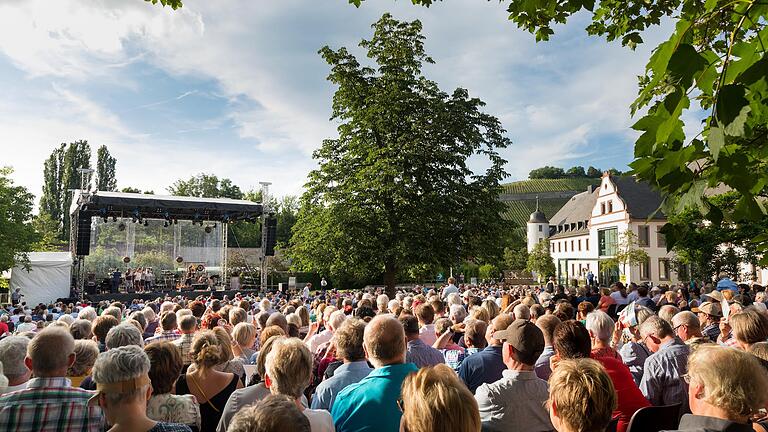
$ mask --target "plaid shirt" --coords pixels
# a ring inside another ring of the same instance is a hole
[[[172,342],[174,344],[180,349],[184,365],[188,365],[191,364],[191,359],[189,354],[191,350],[191,346],[194,334],[189,333],[187,334],[183,334],[177,339]]]
[[[9,432],[67,432],[71,431],[86,432],[101,432],[104,428],[104,418],[100,406],[88,406],[88,401],[95,393],[71,386],[70,380],[62,377],[54,378],[33,378],[28,383],[27,389],[10,393],[0,397],[0,431]]]
[[[732,333],[728,333],[727,337],[722,337],[722,333],[718,338],[718,344],[723,346],[740,349],[740,347],[736,339],[732,335]]]
[[[177,340],[181,336],[174,330],[169,331],[163,331],[158,335],[153,336],[145,339],[145,344],[149,344],[155,342],[163,341],[167,341],[171,342]]]

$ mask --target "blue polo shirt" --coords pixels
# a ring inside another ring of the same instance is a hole
[[[495,346],[489,345],[484,349],[464,359],[458,369],[458,374],[473,394],[480,385],[487,383],[489,384],[497,381],[502,378],[502,372],[507,369],[503,361],[502,352],[502,346]]]
[[[419,370],[413,363],[406,363],[387,366],[375,369],[358,383],[352,384],[343,389],[337,396],[333,404],[331,412],[337,432],[363,432],[386,431],[398,432],[400,428],[401,413],[397,405],[401,392],[401,385],[407,375]]]

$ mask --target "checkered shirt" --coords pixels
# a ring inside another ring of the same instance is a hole
[[[104,418],[100,406],[88,406],[88,401],[95,393],[72,386],[70,380],[62,377],[55,378],[34,378],[30,380],[26,389],[10,393],[0,397],[0,431],[9,432],[101,432],[104,428]]]
[[[159,334],[145,339],[145,345],[155,342],[163,341],[167,341],[172,342],[176,340],[180,337],[180,334],[173,330],[171,331],[163,331]]]

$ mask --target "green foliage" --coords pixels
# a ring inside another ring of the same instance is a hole
[[[127,193],[136,193],[141,194],[141,193],[145,194],[154,195],[154,191],[151,190],[143,191],[137,188],[131,187],[123,187],[120,191],[120,192]]]
[[[566,171],[566,173],[565,173],[567,177],[577,178],[582,177],[582,178],[587,176],[584,167],[580,166],[574,166]]]
[[[91,150],[87,141],[81,140],[68,144],[62,143],[59,147],[55,148],[44,164],[44,172],[43,193],[40,200],[40,213],[48,214],[59,225],[60,239],[69,241],[70,221],[69,209],[73,194],[69,191],[81,188],[81,176],[77,169],[82,168],[91,168]]]
[[[479,279],[486,279],[497,278],[499,274],[499,270],[496,266],[489,264],[482,264],[478,269]]]
[[[222,198],[243,199],[243,194],[239,187],[233,184],[231,180],[226,178],[220,180],[216,175],[211,175],[202,173],[185,180],[180,179],[167,189],[173,195],[212,198]]]
[[[97,151],[96,185],[98,191],[112,191],[116,190],[116,160],[110,153],[106,146],[102,145]]]
[[[603,36],[609,41],[617,40],[632,49],[643,42],[640,32],[670,19],[676,24],[668,39],[655,48],[647,64],[645,76],[640,77],[640,92],[632,107],[633,114],[645,109],[645,113],[632,127],[642,133],[635,144],[635,161],[630,165],[636,175],[662,192],[665,197],[664,208],[666,215],[694,206],[707,217],[716,220],[724,217],[732,221],[747,219],[758,220],[768,215],[764,199],[768,197],[768,57],[766,53],[768,42],[768,4],[759,0],[586,0],[516,0],[508,2],[509,19],[525,30],[535,34],[537,40],[548,40],[555,25],[565,23],[572,15],[585,12],[591,14],[591,20],[586,29],[589,34]],[[707,187],[726,186],[739,194],[736,206],[720,208],[703,198]],[[685,135],[682,119],[691,106],[692,100],[708,114],[693,137]],[[752,239],[763,250],[768,250],[768,236]],[[412,0],[414,4],[431,5],[435,0]],[[358,7],[362,0],[349,0]],[[768,264],[768,253],[762,263]]]
[[[89,255],[85,257],[84,266],[86,272],[95,274],[99,277],[103,277],[108,274],[111,269],[123,269],[127,266],[122,262],[122,258],[118,251],[102,247],[103,246],[97,246],[96,248],[91,250]]]
[[[333,99],[333,119],[339,122],[338,139],[326,139],[314,155],[321,166],[310,173],[292,237],[291,254],[295,268],[316,270],[326,274],[349,274],[359,277],[379,277],[383,275],[391,294],[397,273],[418,265],[448,267],[467,257],[488,258],[501,256],[506,222],[498,217],[504,205],[497,200],[500,190],[499,181],[505,177],[504,162],[496,150],[510,144],[497,118],[481,111],[484,103],[460,88],[449,94],[440,90],[436,83],[425,78],[421,72],[422,64],[434,62],[425,52],[420,22],[399,22],[386,13],[374,26],[373,38],[359,43],[378,68],[364,67],[345,47],[334,51],[326,46],[319,51],[332,68],[328,79],[338,87]],[[466,164],[471,156],[481,156],[489,161],[489,166],[483,175],[474,174]]]
[[[627,230],[619,234],[618,242],[615,256],[601,261],[601,265],[611,268],[618,268],[624,274],[626,274],[626,267],[639,265],[648,261],[649,257],[647,253],[638,245],[637,235],[632,230]]]
[[[37,236],[38,240],[32,245],[31,250],[34,251],[59,251],[66,248],[67,243],[59,239],[59,224],[49,214],[41,212],[39,215],[33,217],[32,222],[32,226]]]
[[[550,254],[550,244],[549,240],[540,240],[534,247],[528,256],[526,270],[530,272],[535,273],[539,282],[543,280],[544,278],[555,275],[556,269],[554,261]]]
[[[175,10],[181,8],[182,6],[182,0],[145,0],[146,2],[150,2],[153,4],[161,4],[163,7],[168,6]]]
[[[146,251],[146,252],[135,254],[131,263],[135,267],[139,267],[144,268],[149,267],[153,268],[154,272],[159,275],[162,270],[174,270],[176,265],[173,257],[160,251]]]
[[[543,167],[532,170],[529,174],[529,179],[557,179],[566,177],[565,171],[561,168],[549,166]]]
[[[586,191],[589,185],[595,186],[600,183],[600,179],[582,178],[569,179],[565,178],[563,179],[546,179],[526,180],[509,183],[502,185],[504,194],[530,194],[550,192],[575,191]]]
[[[524,244],[505,248],[504,253],[504,262],[505,268],[509,270],[518,271],[526,269],[529,255],[527,251],[527,246]]]
[[[34,197],[27,189],[21,186],[16,186],[10,176],[13,172],[10,167],[0,167],[0,272],[8,269],[17,264],[29,265],[26,254],[39,239],[31,223],[33,202]]]
[[[602,171],[599,169],[592,166],[591,166],[587,169],[586,174],[586,176],[590,178],[601,178],[602,176]]]

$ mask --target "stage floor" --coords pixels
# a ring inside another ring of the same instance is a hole
[[[201,295],[207,297],[211,295],[215,298],[222,299],[226,294],[231,300],[237,293],[254,295],[258,294],[259,290],[217,290],[213,291],[203,290],[191,290],[189,291],[169,291],[159,292],[137,293],[117,293],[95,294],[86,295],[86,300],[93,302],[110,301],[118,301],[124,304],[130,303],[135,299],[139,299],[147,301],[155,300],[159,298],[182,296],[189,299],[194,299]]]

